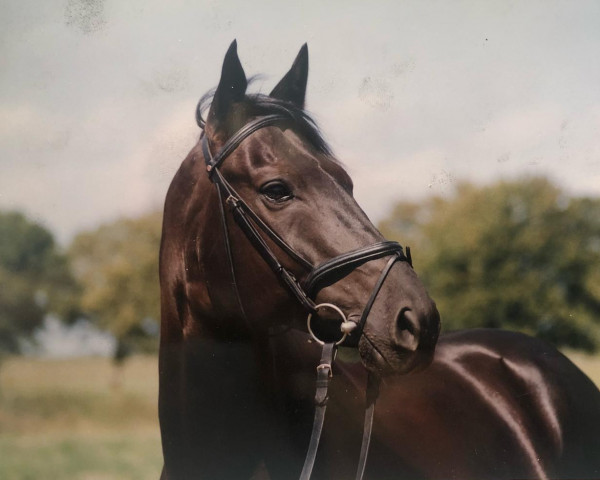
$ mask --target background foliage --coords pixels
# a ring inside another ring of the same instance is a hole
[[[119,343],[117,354],[125,356],[131,348],[147,351],[156,350],[157,344],[156,340],[160,311],[160,299],[158,277],[158,254],[160,243],[162,214],[158,212],[146,215],[136,219],[122,219],[102,226],[96,230],[79,234],[74,240],[68,252],[74,274],[82,287],[82,294],[80,300],[81,310],[103,328],[111,332],[117,339]]]
[[[0,212],[0,353],[15,353],[19,351],[19,340],[27,337],[42,324],[45,314],[53,312],[69,322],[78,315],[77,300],[80,291],[70,271],[66,256],[59,252],[51,233],[42,226],[27,219],[22,214],[15,212]]]
[[[445,330],[478,327],[498,327],[518,330],[549,340],[557,345],[592,351],[600,346],[600,198],[572,198],[545,178],[525,178],[481,187],[460,183],[448,198],[432,197],[419,202],[399,202],[379,227],[386,237],[413,246],[416,270],[423,279],[441,311]],[[158,258],[161,229],[161,215],[158,211],[135,219],[121,219],[78,235],[64,254],[57,247],[50,232],[18,213],[0,213],[0,351],[18,352],[19,338],[25,338],[40,325],[46,313],[53,312],[68,322],[83,315],[118,338],[117,357],[123,357],[132,350],[156,351],[159,314]]]
[[[450,198],[432,197],[421,203],[400,202],[380,227],[386,237],[412,246],[416,270],[428,287],[440,310],[445,330],[478,327],[501,327],[521,331],[549,340],[557,345],[593,351],[600,345],[600,199],[570,197],[544,178],[529,178],[510,182],[504,181],[483,188],[461,183]]]

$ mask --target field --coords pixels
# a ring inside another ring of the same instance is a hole
[[[89,480],[128,479],[158,479],[162,463],[156,403],[158,382],[156,357],[132,358],[118,371],[108,359],[94,358],[63,360],[47,360],[27,358],[14,358],[6,360],[0,368],[0,480],[68,479]],[[568,355],[600,386],[600,357],[591,357],[576,353]]]
[[[46,360],[26,358],[13,358],[4,362],[0,370],[0,478],[4,480],[47,479],[70,479],[93,480],[118,479],[158,479],[162,465],[162,457],[157,416],[157,362],[155,357],[135,357],[125,363],[119,372],[108,359],[94,358],[63,360]]]

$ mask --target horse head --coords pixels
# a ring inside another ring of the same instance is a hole
[[[357,347],[366,368],[379,374],[404,373],[430,363],[440,328],[438,311],[399,245],[386,242],[353,198],[353,181],[333,154],[304,108],[308,69],[308,49],[303,46],[289,71],[268,95],[246,93],[248,82],[233,42],[225,57],[220,78],[204,122],[203,113],[210,99],[206,96],[198,107],[197,120],[203,130],[202,139],[190,153],[173,182],[166,199],[161,272],[164,290],[184,300],[172,307],[180,310],[183,335],[202,335],[224,340],[253,337],[285,325],[306,330],[307,308],[316,314],[311,326],[317,338],[339,339],[339,312],[358,327],[346,337],[344,345]],[[233,217],[241,215],[260,238],[251,238]],[[244,129],[270,115],[274,120],[244,133]],[[167,266],[170,257],[181,266],[176,273]],[[278,275],[278,268],[290,274],[291,281]],[[339,308],[314,308],[315,304],[332,304]],[[286,282],[299,291],[295,298]],[[273,258],[265,260],[265,247]],[[308,306],[301,301],[306,294]]]

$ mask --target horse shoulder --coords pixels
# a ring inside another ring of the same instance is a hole
[[[452,333],[441,337],[432,364],[424,371],[387,381],[378,402],[377,427],[386,444],[394,446],[396,452],[412,467],[430,477],[443,476],[468,476],[494,473],[499,476],[531,475],[544,478],[547,472],[571,472],[578,459],[582,462],[591,461],[584,441],[577,438],[588,438],[600,428],[600,403],[598,390],[570,361],[549,344],[518,333],[483,329]],[[584,417],[592,424],[584,426]]]

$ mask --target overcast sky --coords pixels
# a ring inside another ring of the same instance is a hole
[[[310,65],[307,105],[355,182],[357,199],[375,222],[385,216],[394,200],[450,193],[458,180],[486,182],[523,174],[547,175],[574,195],[600,195],[600,1],[363,1],[297,2],[235,1],[0,0],[0,209],[19,209],[48,226],[65,245],[77,232],[124,215],[136,215],[161,206],[170,180],[200,133],[193,118],[198,97],[217,84],[223,56],[232,39],[237,38],[239,55],[248,75],[265,74],[253,87],[267,93],[288,69],[303,42],[308,42]]]

